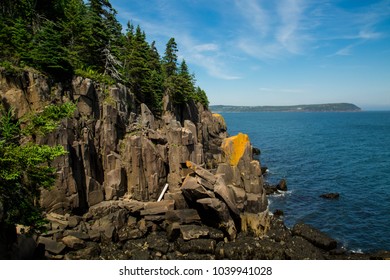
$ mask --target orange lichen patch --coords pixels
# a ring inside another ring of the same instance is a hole
[[[217,119],[219,123],[223,126],[227,126],[226,125],[225,121],[222,115],[215,113],[213,113],[212,116],[216,119]]]
[[[194,170],[196,169],[196,165],[192,162],[190,161],[186,161],[186,164],[187,168]]]
[[[225,139],[222,144],[221,147],[225,154],[225,156],[230,165],[235,166],[236,166],[241,158],[244,154],[246,149],[249,142],[249,137],[245,134],[239,133],[238,135],[230,137]]]

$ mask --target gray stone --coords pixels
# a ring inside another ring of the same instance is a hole
[[[141,105],[141,123],[143,127],[149,128],[153,129],[154,127],[154,117],[152,113],[147,106],[143,103]]]
[[[237,230],[234,221],[230,215],[229,210],[225,203],[215,198],[204,198],[197,201],[199,208],[199,213],[201,217],[203,222],[208,225],[221,229],[225,231],[230,240],[234,240],[237,234]]]
[[[62,241],[66,246],[72,249],[77,250],[85,248],[86,245],[84,241],[74,236],[70,235],[63,237]]]
[[[141,214],[142,216],[151,215],[164,214],[169,211],[174,209],[174,200],[161,200],[163,201],[155,202],[149,202],[145,204],[144,209],[145,210],[141,210]]]
[[[98,244],[93,242],[89,242],[91,243],[87,243],[85,248],[80,250],[70,252],[66,254],[64,258],[67,260],[96,260],[98,259],[101,252],[101,250]]]
[[[193,201],[204,198],[213,198],[215,197],[214,193],[207,190],[197,182],[197,179],[189,175],[188,174],[182,185],[181,189],[183,194],[188,200]]]
[[[169,247],[169,243],[166,235],[160,232],[161,233],[152,233],[147,236],[146,241],[148,244],[149,249],[160,252],[164,254],[166,254],[168,251]]]
[[[140,229],[136,228],[122,227],[118,232],[118,237],[120,241],[125,241],[131,239],[135,239],[140,238],[144,236],[145,232],[141,231]]]
[[[70,216],[68,219],[68,224],[69,228],[73,228],[77,226],[82,219],[81,217],[77,216]]]
[[[66,246],[64,243],[60,242],[58,242],[50,238],[44,237],[39,237],[38,240],[38,244],[43,244],[45,248],[45,250],[49,252],[57,255],[62,253],[66,247]]]
[[[64,232],[64,236],[72,236],[83,240],[87,240],[90,239],[90,235],[87,233],[86,232],[78,231],[70,230],[72,231],[66,231]]]
[[[190,225],[181,225],[180,228],[181,234],[184,240],[199,239],[197,238],[206,237],[209,235],[209,230],[208,228],[204,226]]]
[[[185,209],[189,208],[184,196],[183,197],[182,191],[178,190],[180,191],[170,192],[166,193],[164,196],[164,201],[165,199],[170,200],[174,200],[175,202],[175,209]]]
[[[199,223],[201,219],[198,213],[195,209],[180,209],[176,210],[171,210],[167,212],[166,213],[165,218],[168,222],[172,223],[177,222],[180,224],[184,224]]]
[[[299,223],[293,226],[292,233],[295,235],[300,236],[307,240],[316,246],[321,248],[325,250],[331,250],[337,248],[337,241],[329,237],[329,236],[322,232],[317,229],[310,226],[302,223]]]
[[[173,222],[167,226],[166,233],[167,231],[167,237],[169,241],[173,241],[177,239],[180,235],[181,232],[180,228],[180,224],[176,222]]]
[[[234,214],[239,215],[240,211],[237,207],[237,203],[235,198],[235,194],[232,190],[227,187],[222,177],[218,177],[218,179],[216,182],[214,189],[215,193],[216,193],[222,198],[229,208]]]
[[[210,182],[211,185],[215,184],[216,180],[216,178],[214,174],[198,165],[193,162],[189,161],[186,161],[186,165],[189,169],[193,170],[196,174],[204,179],[209,182]]]

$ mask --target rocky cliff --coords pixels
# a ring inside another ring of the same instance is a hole
[[[277,186],[265,186],[260,162],[252,158],[258,151],[251,146],[248,136],[244,134],[228,137],[226,125],[222,117],[207,110],[198,104],[173,105],[167,95],[164,99],[164,107],[161,115],[155,117],[145,104],[139,104],[130,90],[121,85],[105,85],[77,76],[68,85],[56,83],[36,72],[28,71],[15,75],[0,74],[0,101],[5,108],[14,108],[17,117],[40,110],[49,104],[71,101],[78,105],[72,118],[64,119],[56,131],[44,137],[37,137],[36,141],[43,144],[62,144],[69,153],[55,161],[57,179],[54,187],[49,190],[43,190],[40,203],[47,213],[48,227],[46,232],[32,238],[15,232],[20,228],[5,227],[3,221],[6,211],[0,200],[0,259],[29,259],[33,258],[66,259],[389,259],[390,253],[355,254],[344,250],[336,241],[310,226],[298,224],[289,230],[276,215],[269,215],[266,192],[286,189],[284,180]]]
[[[164,96],[164,107],[161,116],[154,116],[145,104],[138,104],[131,90],[121,85],[104,85],[85,78],[76,77],[67,85],[56,83],[38,73],[30,71],[15,75],[0,75],[0,99],[5,108],[14,108],[18,118],[32,111],[38,111],[48,104],[71,101],[78,105],[73,118],[63,120],[59,128],[48,136],[36,138],[39,143],[52,145],[59,144],[65,147],[68,154],[57,159],[54,163],[57,168],[57,182],[51,190],[43,190],[41,196],[41,205],[49,215],[73,216],[82,217],[92,214],[101,218],[99,211],[114,212],[120,208],[133,209],[136,202],[139,207],[137,222],[147,215],[149,221],[160,220],[157,216],[178,215],[175,211],[193,209],[200,218],[195,221],[221,230],[226,238],[233,240],[241,230],[254,232],[258,235],[264,234],[268,225],[267,204],[259,161],[253,160],[252,147],[247,136],[242,134],[228,138],[226,125],[221,115],[214,115],[200,104],[188,103],[180,106],[171,104],[169,96]],[[167,183],[168,188],[161,202],[156,202]],[[100,235],[106,228],[97,226],[93,229]],[[114,230],[119,231],[122,227],[116,225]],[[107,205],[114,205],[111,210],[107,210]],[[125,212],[126,220],[130,214]],[[108,238],[114,238],[110,233]]]

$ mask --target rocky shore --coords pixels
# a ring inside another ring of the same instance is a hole
[[[360,253],[353,253],[341,248],[337,241],[314,228],[304,224],[296,224],[292,229],[288,229],[280,219],[273,217],[269,218],[269,227],[265,235],[259,236],[251,231],[240,231],[233,240],[229,240],[226,233],[222,230],[205,224],[205,217],[201,218],[197,210],[193,209],[174,209],[172,200],[144,203],[123,200],[114,202],[103,202],[91,208],[89,212],[81,216],[52,214],[48,215],[51,228],[47,233],[35,238],[27,238],[22,235],[18,235],[18,240],[14,245],[14,250],[7,259],[88,260],[206,260],[219,260],[223,259],[250,260],[260,259],[269,260],[380,260],[390,259],[390,252]]]
[[[69,101],[77,103],[77,109],[72,118],[64,120],[58,130],[45,137],[38,138],[37,142],[52,145],[63,145],[69,153],[57,159],[54,164],[57,168],[57,180],[53,189],[42,191],[40,203],[47,214],[48,230],[38,236],[26,237],[20,227],[6,227],[2,220],[4,212],[0,200],[0,259],[224,259],[390,259],[390,253],[356,254],[343,250],[336,241],[308,225],[298,224],[289,230],[277,216],[269,213],[267,194],[286,190],[286,182],[282,180],[278,186],[267,186],[264,181],[264,169],[255,157],[260,151],[253,148],[247,135],[241,134],[229,137],[224,119],[219,114],[213,114],[200,104],[188,103],[183,105],[172,104],[168,95],[164,99],[163,113],[155,117],[146,105],[137,103],[132,93],[122,85],[107,86],[76,76],[69,85],[57,84],[36,73],[26,72],[22,75],[13,77],[0,75],[0,95],[2,104],[7,108],[13,107],[18,117],[40,109],[48,104]]]

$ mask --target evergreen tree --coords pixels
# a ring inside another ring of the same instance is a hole
[[[29,58],[33,66],[34,66],[38,69],[51,74],[56,78],[61,79],[65,79],[69,78],[72,74],[72,67],[68,59],[67,52],[62,46],[61,34],[57,28],[57,26],[51,21],[46,21],[40,30],[35,35],[33,41],[33,47],[30,53]]]
[[[201,103],[206,109],[208,108],[209,104],[209,102],[205,91],[203,90],[198,86],[195,91],[195,95],[194,100]]]
[[[192,76],[189,72],[189,70],[185,60],[182,60],[182,61],[181,65],[180,63],[179,74],[182,78],[183,85],[184,91],[186,95],[191,97],[194,96],[195,92],[195,79],[193,73]]]
[[[121,27],[116,18],[116,12],[107,0],[89,0],[87,15],[87,27],[85,33],[87,39],[86,48],[86,52],[84,55],[84,62],[87,67],[92,67],[101,73],[116,72],[105,68],[111,64],[106,61],[111,60],[112,57],[116,58],[118,50],[116,49],[118,41],[120,43]]]
[[[82,62],[82,58],[87,50],[86,47],[88,41],[87,28],[87,23],[85,15],[86,13],[86,7],[82,0],[68,0],[64,9],[64,19],[60,23],[62,27],[62,39],[63,43],[66,48],[68,55],[69,60],[75,69],[79,69],[83,68]]]
[[[167,42],[166,47],[165,54],[163,58],[163,67],[166,78],[170,77],[176,74],[177,74],[177,54],[178,50],[177,45],[174,38],[169,38],[171,39]]]

